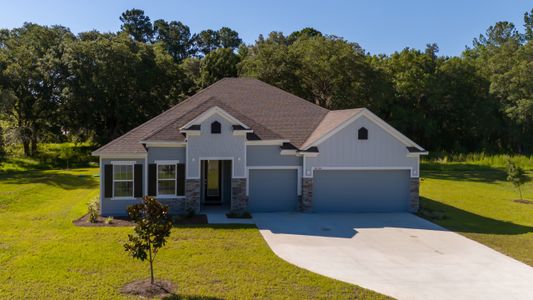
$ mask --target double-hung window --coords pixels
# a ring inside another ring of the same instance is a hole
[[[134,194],[134,177],[133,164],[113,164],[113,198],[133,198]]]
[[[176,196],[176,181],[177,175],[176,168],[176,164],[157,164],[157,196]]]

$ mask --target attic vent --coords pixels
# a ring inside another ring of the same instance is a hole
[[[215,121],[211,123],[211,133],[214,134],[220,134],[221,132],[221,124],[217,121]]]
[[[368,140],[368,131],[365,127],[361,127],[358,131],[358,140]]]

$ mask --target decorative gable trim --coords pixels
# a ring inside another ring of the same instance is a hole
[[[427,154],[427,151],[394,128],[369,110],[363,107],[360,112],[356,113],[353,117],[349,119],[318,139],[305,149],[306,150],[318,145],[349,125],[356,120],[364,116],[384,130],[403,144],[408,147],[413,147],[421,151],[420,154]]]
[[[245,128],[249,128],[249,127],[233,116],[221,108],[217,106],[213,106],[180,128],[180,132],[181,131],[187,130],[188,127],[194,125],[199,125],[206,120],[212,116],[216,114],[220,115],[221,116],[229,122],[234,125],[236,125],[234,124],[240,125]]]

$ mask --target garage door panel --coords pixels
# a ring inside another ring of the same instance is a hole
[[[314,172],[313,189],[313,210],[319,212],[402,212],[408,210],[409,188],[409,178],[410,174],[408,170],[327,170],[317,170]]]
[[[251,169],[249,172],[249,187],[248,210],[252,212],[267,212],[290,211],[296,211],[298,202],[297,189],[297,171],[292,169],[288,170],[277,170]]]

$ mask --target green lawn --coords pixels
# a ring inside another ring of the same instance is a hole
[[[503,169],[477,165],[463,164],[443,165],[422,165],[421,202],[422,208],[429,212],[425,217],[438,224],[475,240],[525,263],[533,266],[533,204],[523,204],[512,201],[519,198],[518,192],[510,183],[506,182],[506,174]],[[523,188],[523,194],[525,199],[533,200],[533,182],[528,182]],[[533,178],[533,171],[528,174]],[[431,169],[424,171],[424,167]]]
[[[132,228],[82,228],[73,226],[71,222],[85,213],[87,202],[97,195],[97,178],[91,176],[97,173],[97,168],[66,171],[35,171],[20,173],[0,174],[0,299],[13,298],[17,299],[40,298],[87,299],[120,298],[119,289],[124,283],[148,277],[148,265],[134,260],[126,255],[122,246]],[[303,299],[316,298],[381,299],[385,297],[374,292],[324,277],[296,267],[278,258],[268,247],[254,226],[196,226],[174,228],[167,246],[161,250],[155,264],[156,277],[172,280],[178,287],[178,298],[192,299],[245,298],[284,298]]]

